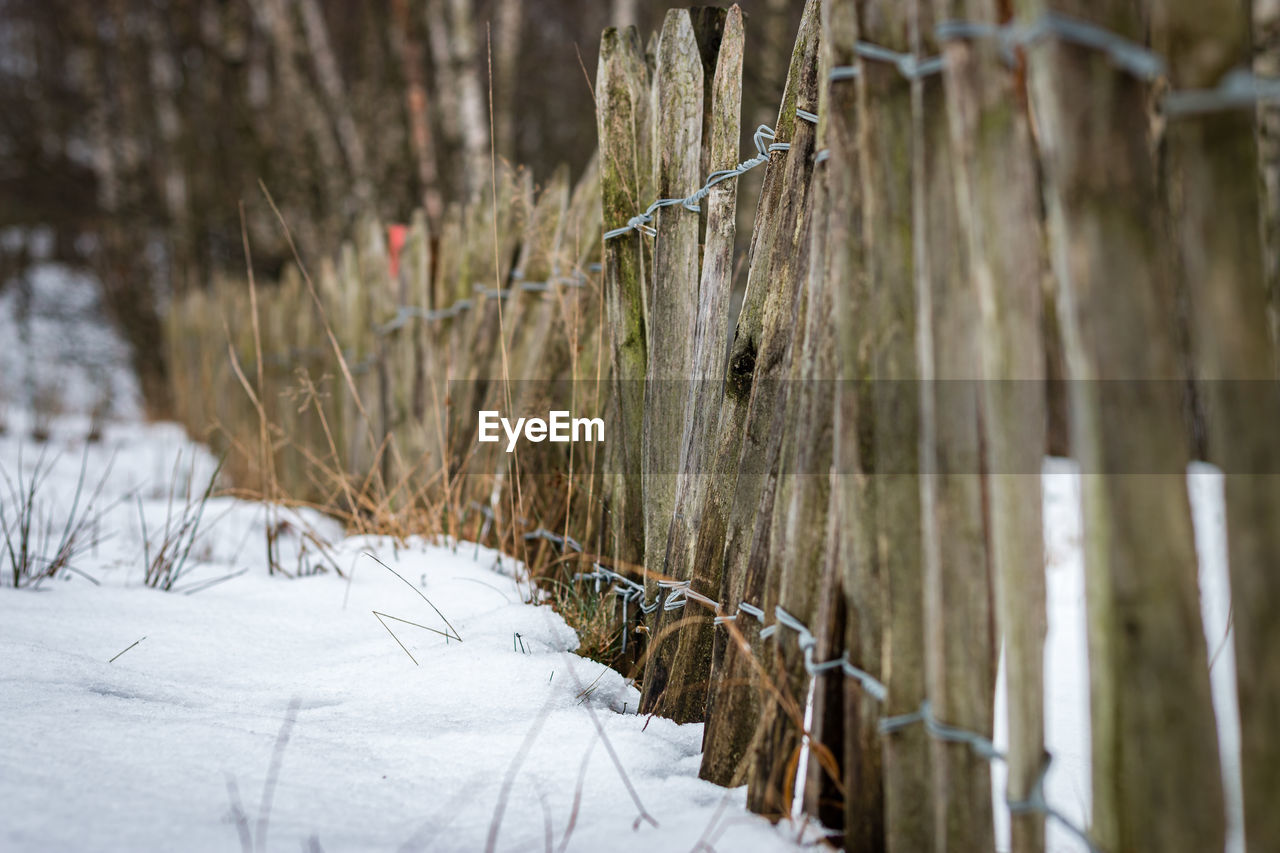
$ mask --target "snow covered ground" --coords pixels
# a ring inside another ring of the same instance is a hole
[[[791,850],[798,830],[747,815],[744,791],[725,791],[697,778],[702,727],[636,716],[637,692],[617,673],[572,653],[577,637],[549,607],[531,605],[517,566],[484,548],[348,539],[314,515],[290,516],[282,547],[286,564],[297,564],[309,528],[339,544],[303,559],[342,567],[346,580],[332,572],[294,579],[267,576],[263,544],[267,514],[261,505],[216,498],[205,511],[210,523],[193,548],[199,560],[171,593],[142,587],[143,549],[139,502],[153,534],[163,526],[176,454],[200,491],[214,463],[169,425],[119,424],[89,451],[86,481],[93,485],[114,455],[99,528],[112,534],[80,562],[100,586],[76,574],[33,590],[0,590],[0,848],[7,850],[226,850],[249,846],[277,850],[480,850],[495,836],[497,849],[640,850],[690,849],[702,838],[721,850]],[[61,450],[45,485],[50,506],[65,506],[78,478],[83,421],[59,421],[49,453]],[[20,448],[27,470],[39,455],[16,422],[0,443],[0,464],[13,478]],[[246,568],[250,571],[204,589],[199,586]]]

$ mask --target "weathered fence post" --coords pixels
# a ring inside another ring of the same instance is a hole
[[[765,613],[780,622],[779,607],[808,627],[815,625],[826,546],[833,417],[831,394],[822,385],[833,373],[830,284],[826,276],[826,169],[811,162],[821,142],[826,101],[825,62],[820,59],[823,39],[819,35],[807,48],[796,101],[797,127],[788,161],[788,178],[796,171],[805,183],[792,183],[803,204],[797,233],[802,249],[795,274],[798,280],[791,330],[781,331],[781,338],[791,338],[786,390],[778,394],[784,416],[777,455],[769,539],[754,541],[747,569],[748,587],[759,577]],[[788,813],[802,739],[810,681],[796,631],[780,627],[762,655],[763,677],[772,680],[778,694],[764,693],[748,802],[764,813]],[[820,116],[818,124],[799,118],[800,111]],[[815,765],[824,753],[820,743],[810,753]]]
[[[1084,470],[1083,495],[1090,662],[1094,836],[1101,847],[1113,853],[1135,850],[1204,851],[1223,847],[1224,822],[1217,742],[1196,581],[1196,559],[1185,480],[1188,452],[1181,414],[1182,377],[1173,341],[1174,309],[1167,250],[1151,219],[1160,211],[1147,110],[1148,86],[1130,71],[1117,67],[1105,53],[1053,39],[1028,50],[1045,166],[1059,295],[1059,312],[1071,381],[1071,442]],[[1042,3],[1026,0],[1018,5],[1030,18],[1048,9],[1087,18],[1130,40],[1142,37],[1141,11],[1123,0]]]
[[[338,271],[338,279],[341,295],[338,310],[334,312],[334,335],[343,349],[348,368],[354,371],[368,354],[367,337],[361,331],[369,325],[369,314],[361,282],[359,263],[355,246],[347,240],[340,248]],[[376,446],[375,429],[366,406],[368,402],[367,382],[362,374],[353,375],[351,384],[343,381],[341,390],[345,420],[343,431],[349,440],[345,450],[349,466],[348,473],[357,477],[368,471],[373,462],[373,453],[365,450]],[[339,367],[335,353],[335,371]]]
[[[1280,453],[1275,431],[1280,419],[1280,398],[1276,381],[1276,348],[1268,333],[1264,262],[1261,241],[1254,109],[1168,114],[1169,195],[1176,196],[1174,244],[1180,250],[1177,267],[1188,297],[1193,358],[1206,407],[1209,458],[1225,471],[1226,519],[1240,721],[1246,840],[1249,851],[1280,850],[1280,739],[1275,726],[1280,717],[1280,668],[1274,658],[1280,646],[1280,526],[1275,518],[1280,499]],[[1176,89],[1210,89],[1249,58],[1247,4],[1225,0],[1208,3],[1183,2],[1163,3],[1154,18],[1154,38],[1169,60],[1171,81]]]
[[[402,448],[411,469],[421,477],[429,476],[435,469],[430,465],[431,455],[423,425],[427,419],[428,395],[428,340],[425,323],[420,316],[407,320],[407,329],[400,334],[406,338],[401,347],[403,361],[396,368],[406,374],[401,377],[403,411]],[[402,304],[421,313],[429,309],[430,301],[431,240],[424,212],[420,209],[415,212],[401,252],[400,271],[402,286]]]
[[[883,616],[883,584],[876,545],[874,454],[874,409],[871,403],[874,331],[871,320],[872,297],[864,223],[863,174],[865,167],[860,132],[862,62],[855,52],[859,21],[855,4],[831,3],[824,38],[829,48],[831,67],[846,70],[830,83],[830,101],[825,128],[830,160],[828,167],[829,223],[828,245],[835,330],[838,384],[835,405],[833,511],[840,520],[836,556],[840,564],[840,592],[845,618],[840,645],[847,650],[850,663],[877,678],[882,678],[880,653]],[[881,738],[876,727],[881,709],[879,700],[868,694],[856,679],[846,678],[843,683],[843,724],[842,779],[845,792],[844,809],[845,849],[861,853],[884,850],[884,812]]]
[[[693,547],[698,520],[695,514],[705,501],[719,423],[736,223],[737,179],[728,179],[712,187],[704,203],[707,224],[700,279],[694,345],[694,369],[691,373],[678,488],[669,537],[665,573],[690,583],[694,591],[714,599],[719,596],[719,584],[702,586],[708,579],[692,577]],[[709,151],[706,174],[735,168],[738,150],[744,34],[741,9],[735,3],[725,19],[710,98],[708,136],[703,147]],[[687,686],[685,690],[665,696],[661,710],[679,722],[700,721],[705,717],[714,628],[710,613],[688,615],[702,615],[703,620],[686,626],[673,641],[676,645],[669,676],[670,682]]]
[[[372,409],[374,445],[373,449],[381,491],[385,495],[394,469],[398,467],[398,452],[392,430],[392,393],[388,362],[390,343],[376,328],[395,312],[394,294],[389,274],[385,242],[381,224],[368,215],[359,220],[356,247],[358,258],[360,285],[364,304],[363,321],[357,332],[368,362],[368,380],[358,382],[365,405]]]
[[[657,598],[675,499],[677,469],[684,418],[685,396],[680,390],[692,374],[692,341],[697,308],[698,254],[698,214],[679,204],[659,208],[654,215],[654,256],[647,315],[648,350],[642,435],[646,600]],[[657,198],[682,198],[700,184],[703,74],[697,42],[687,8],[668,11],[659,42],[654,87],[654,189]],[[674,645],[657,632],[663,610],[659,609],[649,616],[650,633],[641,712],[652,711],[667,685],[667,672]]]
[[[640,456],[643,428],[643,387],[647,361],[647,341],[644,311],[644,252],[642,234],[634,230],[605,241],[603,259],[605,302],[612,349],[610,420],[615,438],[608,444],[605,503],[611,540],[610,555],[618,568],[638,566],[644,560],[644,523]],[[603,227],[606,231],[624,226],[649,196],[649,75],[636,30],[608,28],[602,36],[597,82]]]
[[[1044,349],[1042,338],[1041,283],[1044,267],[1037,186],[1021,74],[1005,67],[995,42],[954,39],[946,43],[948,112],[961,227],[968,242],[969,268],[980,309],[982,423],[990,500],[991,560],[995,576],[997,640],[1003,635],[1009,718],[1008,799],[1021,802],[1031,795],[1044,761],[1043,648],[1046,628],[1044,557],[1040,471],[1045,442]],[[1044,816],[1024,812],[1011,817],[1011,849],[1033,853],[1044,848]],[[985,0],[938,0],[938,19],[963,19],[997,26],[996,5]]]
[[[775,129],[777,143],[793,146],[768,164],[755,219],[746,292],[729,355],[712,483],[699,522],[693,578],[720,578],[720,601],[730,613],[744,600],[752,607],[763,604],[763,577],[748,596],[746,567],[754,539],[768,529],[772,516],[772,494],[767,483],[782,438],[773,427],[785,409],[784,380],[788,373],[796,294],[808,246],[796,232],[812,165],[812,126],[796,117],[803,75],[816,60],[820,7],[818,0],[807,0]],[[739,643],[746,642],[758,647],[759,627],[739,619],[730,634],[716,636],[724,652],[713,652],[713,672],[701,775],[720,784],[741,784],[745,779],[761,703],[751,656]],[[761,498],[766,492],[770,499],[767,508],[762,507]]]
[[[874,453],[877,562],[885,586],[882,658],[889,692],[882,712],[895,715],[915,712],[925,698],[924,600],[919,447],[920,442],[913,209],[912,201],[913,105],[912,83],[891,62],[863,61],[864,92],[861,115],[865,143],[864,176],[865,233],[871,300],[864,308],[874,329],[871,361],[874,405]],[[883,736],[886,841],[890,850],[930,850],[935,845],[928,738],[922,726],[915,726]],[[868,5],[862,25],[862,38],[893,51],[910,54],[910,9],[904,4],[882,0]]]
[[[978,298],[957,213],[957,191],[940,73],[919,78],[914,86],[915,139],[913,171],[915,221],[919,386],[923,456],[920,478],[924,576],[924,621],[927,692],[935,715],[948,724],[992,738],[994,723],[994,700],[998,642],[994,634],[981,442],[981,346]],[[936,851],[988,850],[994,847],[990,765],[966,744],[932,740],[931,761]],[[914,51],[919,56],[937,56],[932,0],[916,0]]]

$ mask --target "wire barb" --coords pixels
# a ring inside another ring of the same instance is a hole
[[[654,202],[643,212],[629,219],[626,225],[604,232],[602,240],[608,240],[625,235],[633,230],[652,237],[658,233],[650,224],[653,220],[655,212],[660,208],[679,205],[692,212],[700,212],[699,202],[708,195],[714,186],[726,180],[737,177],[768,161],[771,152],[790,149],[789,143],[774,143],[775,131],[768,126],[761,124],[752,136],[758,152],[756,156],[740,163],[732,169],[721,170],[711,173],[702,186],[687,197],[660,199]]]
[[[604,580],[614,585],[612,590],[621,600],[625,617],[627,603],[638,601],[641,612],[649,614],[661,607],[666,611],[683,608],[689,599],[709,607],[715,614],[713,622],[717,626],[736,621],[744,614],[764,624],[765,614],[762,609],[746,602],[739,602],[734,613],[726,614],[720,603],[691,590],[691,581],[661,580],[656,583],[660,591],[654,601],[646,605],[644,586],[596,563],[592,572],[575,574],[574,581],[592,580],[598,593]],[[865,693],[882,704],[888,700],[888,686],[869,673],[851,664],[846,650],[835,658],[820,662],[813,660],[818,639],[807,626],[783,607],[775,606],[775,622],[764,627],[758,636],[763,640],[784,628],[796,634],[797,647],[803,652],[805,669],[812,677],[839,670],[844,676],[857,680]],[[975,755],[989,763],[1008,763],[1008,756],[998,749],[989,737],[942,722],[934,715],[931,702],[926,698],[914,711],[881,718],[876,726],[881,735],[889,735],[922,724],[929,736],[941,741],[966,745]],[[1049,759],[1048,754],[1036,781],[1026,796],[1017,800],[1007,797],[1006,802],[1011,815],[1037,813],[1057,822],[1083,842],[1091,853],[1103,853],[1088,833],[1047,802],[1043,790]],[[626,633],[624,629],[623,642],[625,651]]]

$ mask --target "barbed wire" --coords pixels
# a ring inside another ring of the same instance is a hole
[[[594,581],[597,593],[607,581],[622,605],[625,626],[628,605],[635,602],[646,615],[661,607],[665,611],[681,609],[692,600],[713,611],[713,624],[719,627],[744,615],[755,619],[761,624],[760,639],[766,639],[784,628],[796,633],[806,672],[812,677],[836,671],[857,681],[866,694],[884,704],[888,698],[888,686],[871,674],[853,665],[844,650],[838,657],[819,662],[814,659],[817,639],[808,626],[780,605],[774,608],[774,623],[767,624],[764,610],[744,601],[739,603],[732,614],[727,614],[721,603],[692,589],[690,581],[662,580],[657,582],[658,592],[653,602],[645,603],[645,586],[607,567],[593,562],[592,571],[574,574],[574,582]],[[920,724],[931,737],[942,741],[967,745],[974,754],[990,764],[1008,764],[1008,757],[987,736],[942,722],[933,713],[931,700],[925,699],[916,710],[904,714],[881,717],[876,726],[881,735],[889,735]],[[1050,757],[1048,753],[1037,778],[1026,797],[1018,800],[1007,797],[1005,801],[1011,815],[1037,813],[1055,821],[1083,842],[1091,853],[1103,853],[1085,830],[1047,802],[1043,790]],[[540,530],[532,533],[555,542],[561,537]],[[622,633],[623,652],[627,648],[625,627]]]
[[[508,299],[513,292],[549,292],[557,286],[569,288],[582,288],[589,279],[579,272],[573,276],[556,276],[540,281],[526,281],[519,279],[506,288],[489,288],[479,284],[473,285],[474,298],[460,299],[446,308],[428,310],[417,306],[403,305],[397,306],[396,315],[386,322],[374,326],[374,333],[380,337],[390,335],[414,320],[431,321],[453,318],[474,307],[477,303],[493,299]]]
[[[681,198],[666,198],[655,201],[643,212],[632,217],[625,225],[605,232],[602,239],[606,241],[626,234],[634,230],[649,236],[656,236],[657,232],[650,225],[654,214],[659,208],[679,205],[693,212],[701,212],[698,203],[707,196],[712,188],[723,181],[737,177],[767,162],[771,152],[789,150],[790,144],[774,142],[776,132],[767,125],[761,124],[752,136],[758,152],[756,156],[741,162],[734,168],[712,172],[701,187],[688,196]]]
[[[1028,25],[1015,22],[1001,25],[961,20],[944,21],[934,29],[938,41],[989,39],[998,40],[1004,60],[1011,64],[1017,59],[1017,50],[1051,39],[1104,53],[1116,67],[1147,82],[1167,76],[1168,64],[1163,57],[1137,42],[1092,23],[1059,13],[1047,12]],[[1227,73],[1216,87],[1208,89],[1174,90],[1165,93],[1161,102],[1164,115],[1174,118],[1232,109],[1250,108],[1263,101],[1280,100],[1280,79],[1258,77],[1250,69],[1239,68]],[[635,231],[653,237],[657,232],[649,225],[657,208],[679,205],[698,213],[698,203],[717,182],[739,176],[767,161],[771,151],[786,151],[790,146],[786,143],[762,144],[762,136],[773,139],[774,130],[762,124],[753,136],[759,154],[729,170],[712,173],[702,187],[687,197],[659,199],[622,226],[603,233],[604,241]],[[864,60],[892,65],[907,80],[917,80],[945,71],[945,59],[942,55],[922,56],[901,52],[860,39],[854,46],[855,55]],[[833,82],[855,79],[861,75],[861,68],[853,64],[831,67],[827,78]],[[817,124],[819,116],[814,112],[796,108],[795,117]],[[826,148],[815,152],[815,164],[828,160],[831,153]]]
[[[661,580],[657,582],[659,591],[653,602],[645,603],[645,586],[594,561],[591,572],[574,573],[574,582],[592,581],[598,594],[606,581],[620,602],[625,627],[628,606],[636,602],[643,613],[650,614],[661,606],[664,611],[681,610],[689,600],[697,602],[713,611],[713,625],[721,626],[744,615],[756,619],[762,626],[759,636],[765,640],[781,627],[795,633],[807,673],[812,677],[838,670],[847,677],[855,679],[869,696],[882,704],[888,700],[888,687],[873,675],[851,664],[846,650],[839,657],[820,662],[813,660],[818,639],[805,624],[780,605],[775,607],[775,623],[766,625],[765,611],[744,601],[738,603],[734,613],[727,615],[719,602],[692,589],[690,580]],[[1008,756],[984,735],[942,722],[933,712],[931,700],[924,699],[916,710],[898,715],[881,717],[876,728],[884,736],[921,724],[931,737],[942,741],[967,745],[974,754],[991,764],[1008,764]],[[1027,796],[1018,800],[1007,797],[1005,801],[1011,815],[1037,813],[1057,822],[1086,845],[1090,853],[1103,853],[1088,833],[1046,800],[1043,788],[1052,756],[1046,753],[1043,764]],[[524,536],[525,540],[542,539],[583,554],[583,546],[571,539],[540,527]],[[624,626],[621,640],[623,654],[626,650],[627,633]]]
[[[1024,48],[1049,39],[1054,39],[1104,53],[1116,67],[1147,82],[1169,77],[1169,63],[1164,57],[1143,45],[1119,34],[1083,20],[1050,11],[1026,26],[1015,22],[1000,25],[957,20],[943,22],[936,27],[935,34],[940,41],[956,39],[992,39],[998,42],[1004,60],[1011,64],[1016,61],[1018,48]],[[1280,79],[1256,76],[1249,68],[1239,67],[1226,72],[1215,87],[1196,89],[1171,89],[1162,95],[1161,111],[1168,119],[1236,109],[1252,109],[1262,102],[1280,100]]]
[[[593,560],[591,571],[574,573],[573,582],[592,581],[598,594],[607,582],[622,608],[621,652],[625,654],[628,640],[627,623],[629,605],[634,604],[647,616],[660,608],[665,612],[682,609],[691,600],[712,611],[714,627],[737,621],[742,616],[753,618],[761,625],[760,639],[767,639],[783,628],[795,633],[806,671],[812,678],[835,671],[856,681],[867,695],[883,705],[888,699],[888,686],[876,677],[851,663],[846,649],[837,657],[822,661],[814,660],[818,639],[803,622],[780,605],[774,607],[774,623],[767,624],[764,610],[745,601],[739,601],[731,615],[721,603],[692,589],[692,581],[667,579],[656,581],[658,590],[653,601],[646,601],[646,589],[644,585]],[[1008,765],[1008,757],[985,735],[945,723],[935,716],[930,699],[925,699],[913,712],[879,718],[876,730],[882,735],[889,735],[917,725],[922,725],[929,736],[945,742],[967,745],[974,754],[990,764],[1000,763]],[[1011,816],[1036,813],[1056,822],[1082,842],[1091,853],[1104,853],[1085,830],[1048,802],[1044,794],[1044,784],[1052,757],[1046,752],[1041,768],[1027,795],[1021,799],[1005,798]],[[522,537],[527,541],[541,539],[579,554],[586,554],[583,545],[573,539],[540,526]],[[473,501],[460,510],[460,518],[473,508],[486,516],[486,529],[494,517],[491,509]]]
[[[1008,63],[1016,60],[1016,49],[1026,47],[1051,39],[1104,53],[1116,67],[1138,78],[1150,81],[1166,75],[1168,66],[1163,58],[1141,44],[1095,24],[1056,12],[1046,12],[1029,24],[1014,22],[1002,25],[960,20],[944,21],[935,28],[935,34],[939,41],[958,39],[995,39]]]

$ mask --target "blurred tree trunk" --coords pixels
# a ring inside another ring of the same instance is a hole
[[[490,180],[489,117],[478,68],[479,52],[475,31],[473,0],[449,0],[451,61],[454,81],[457,87],[457,103],[462,145],[463,198],[469,201],[476,198]]]
[[[292,0],[269,0],[258,8],[266,18],[267,27],[274,45],[274,65],[279,86],[275,103],[280,109],[276,121],[303,126],[314,147],[322,179],[321,186],[327,210],[339,210],[345,191],[345,171],[342,167],[341,154],[331,132],[322,106],[302,77],[295,63],[297,51],[295,27],[292,18]]]
[[[788,27],[790,0],[766,0],[761,22],[756,26],[755,31],[761,34],[763,45],[759,54],[759,79],[766,96],[760,105],[752,126],[763,124],[772,124],[776,117],[776,107],[774,99],[777,93],[782,91],[791,55],[792,39],[792,29]]]
[[[455,151],[461,147],[461,129],[459,85],[452,58],[451,40],[452,36],[445,4],[451,0],[425,0],[426,29],[432,62],[434,92],[436,92],[437,118],[443,131],[448,148]],[[450,151],[442,151],[442,163],[447,161]],[[445,169],[446,173],[453,173],[457,170]]]
[[[336,137],[345,155],[351,178],[351,186],[358,204],[364,208],[371,200],[372,189],[369,182],[369,172],[365,144],[356,126],[349,107],[341,74],[330,41],[328,29],[323,12],[317,0],[297,0],[301,14],[309,53],[317,79],[323,92]]]
[[[443,213],[443,203],[437,176],[436,156],[431,131],[427,90],[423,77],[423,58],[421,46],[414,34],[409,8],[409,0],[392,0],[392,42],[399,55],[406,86],[405,97],[411,143],[413,148],[420,187],[430,233],[436,233]]]
[[[159,143],[156,158],[156,179],[169,223],[168,234],[171,251],[171,268],[175,271],[174,282],[186,282],[194,272],[194,236],[188,208],[188,190],[185,172],[182,168],[179,149],[182,133],[182,123],[176,100],[179,73],[165,19],[152,7],[149,11],[146,30],[149,59],[149,69],[154,115]]]
[[[132,220],[145,205],[143,184],[130,179],[144,157],[143,109],[148,61],[145,46],[131,43],[135,30],[124,2],[115,2],[104,12],[114,26],[114,40],[103,39],[99,29],[106,21],[91,14],[82,24],[89,28],[92,64],[84,82],[91,93],[94,114],[91,123],[91,144],[99,185],[99,238],[94,266],[101,283],[104,307],[131,349],[132,361],[149,415],[163,416],[168,413],[168,386],[163,335],[152,274],[145,261],[149,231]]]
[[[493,47],[493,104],[497,155],[514,164],[517,152],[516,135],[517,128],[515,98],[523,21],[522,10],[522,0],[498,0],[496,12],[496,32]]]

